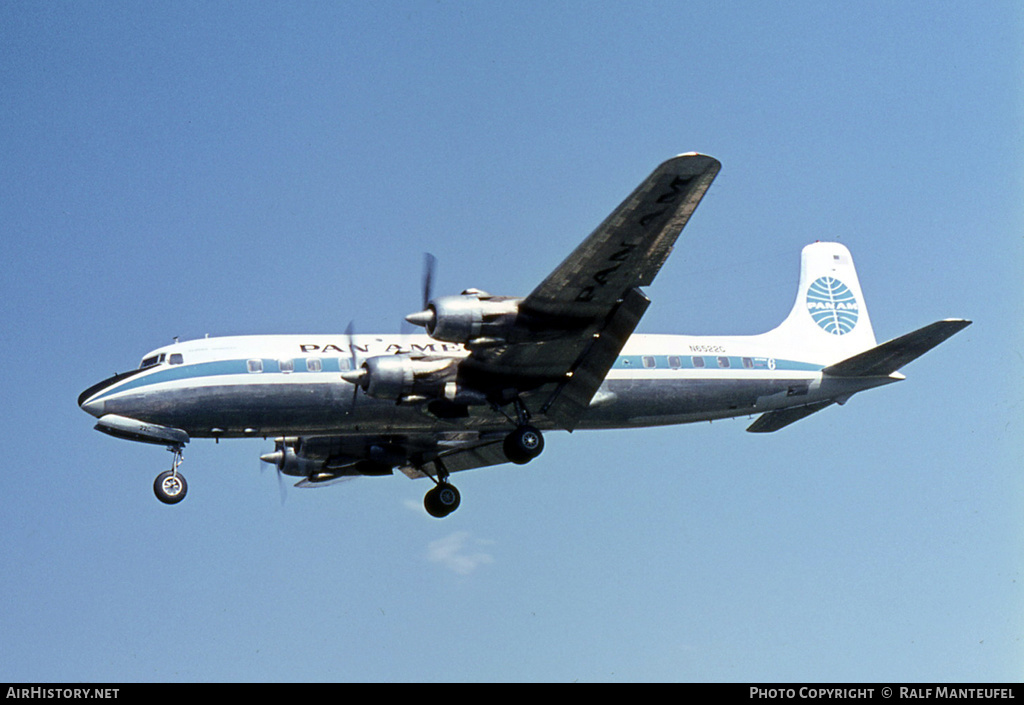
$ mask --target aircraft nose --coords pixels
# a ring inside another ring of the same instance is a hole
[[[78,404],[83,410],[97,418],[105,415],[105,400],[100,398],[105,390],[109,389],[123,381],[143,372],[143,367],[135,370],[116,374],[90,387],[81,393],[78,398]]]
[[[78,406],[91,415],[98,418],[104,415],[104,410],[105,402],[101,400],[97,400],[101,392],[125,376],[123,375],[116,375],[91,386],[80,394],[78,398]]]
[[[78,403],[81,409],[93,416],[98,418],[103,415],[104,402],[94,400],[95,394],[91,389],[83,393],[79,398]]]

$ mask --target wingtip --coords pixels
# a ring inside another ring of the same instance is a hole
[[[716,172],[721,169],[721,162],[714,157],[700,152],[692,151],[677,155],[665,161],[665,165],[676,162],[693,161],[698,163],[703,162],[702,170],[712,170]]]

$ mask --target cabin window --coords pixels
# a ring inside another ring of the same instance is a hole
[[[656,361],[655,357],[651,356],[643,356],[642,363],[645,368],[656,368]]]
[[[183,364],[183,358],[182,354],[178,353],[172,353],[169,357],[169,364],[174,365],[178,365]]]
[[[247,369],[249,373],[263,373],[263,361],[260,359],[252,359],[247,361]]]
[[[703,356],[695,356],[691,358],[692,364],[694,368],[705,368],[705,363]]]
[[[312,372],[320,372],[322,369],[322,363],[320,359],[314,358],[309,358],[306,362],[307,371]]]
[[[681,358],[678,356],[669,356],[668,361],[669,367],[673,369],[680,369],[682,366]]]
[[[751,369],[754,367],[754,363],[752,359],[753,358],[745,357],[742,360],[743,367],[747,369]]]
[[[290,359],[285,360],[279,360],[279,368],[280,372],[285,373],[290,373],[294,371],[294,361]]]
[[[351,360],[348,358],[339,358],[339,369],[343,372],[351,370]]]
[[[717,357],[718,366],[721,368],[730,368],[730,358],[723,356]]]

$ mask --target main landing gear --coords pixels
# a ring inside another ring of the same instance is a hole
[[[529,414],[522,402],[516,399],[517,427],[506,436],[503,442],[503,452],[510,462],[522,465],[529,462],[541,454],[544,448],[544,440],[541,431],[529,424]],[[444,518],[456,510],[460,506],[461,498],[458,490],[448,482],[449,472],[440,457],[433,459],[438,470],[437,477],[429,476],[436,486],[427,492],[424,498],[424,506],[428,514],[436,518]]]
[[[424,506],[428,514],[436,518],[444,518],[456,510],[461,502],[460,492],[454,486],[445,481],[439,481],[436,486],[426,493],[424,500]]]
[[[439,471],[436,480],[433,476],[429,478],[435,482],[435,487],[428,491],[424,498],[424,506],[428,514],[436,518],[444,518],[456,510],[462,501],[459,491],[448,482],[449,473],[439,456],[434,462]]]
[[[505,437],[503,444],[503,450],[507,458],[512,462],[518,464],[526,464],[535,458],[543,451],[544,445],[543,437],[540,431],[532,426],[525,424],[519,426]]]
[[[173,452],[172,469],[159,473],[154,482],[154,492],[158,500],[169,505],[178,503],[185,498],[187,491],[187,483],[184,477],[178,470],[183,461],[182,446],[171,446],[167,449]]]
[[[543,450],[545,444],[540,430],[529,424],[530,414],[522,400],[517,397],[513,401],[516,413],[516,428],[505,437],[503,444],[503,450],[507,458],[515,464],[526,464],[538,456]]]

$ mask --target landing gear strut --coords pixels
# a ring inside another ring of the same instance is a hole
[[[164,471],[157,476],[154,482],[154,492],[159,500],[166,504],[176,504],[185,498],[187,491],[187,483],[184,477],[178,470],[183,461],[182,446],[172,446],[168,448],[173,454],[172,466],[170,470]]]

